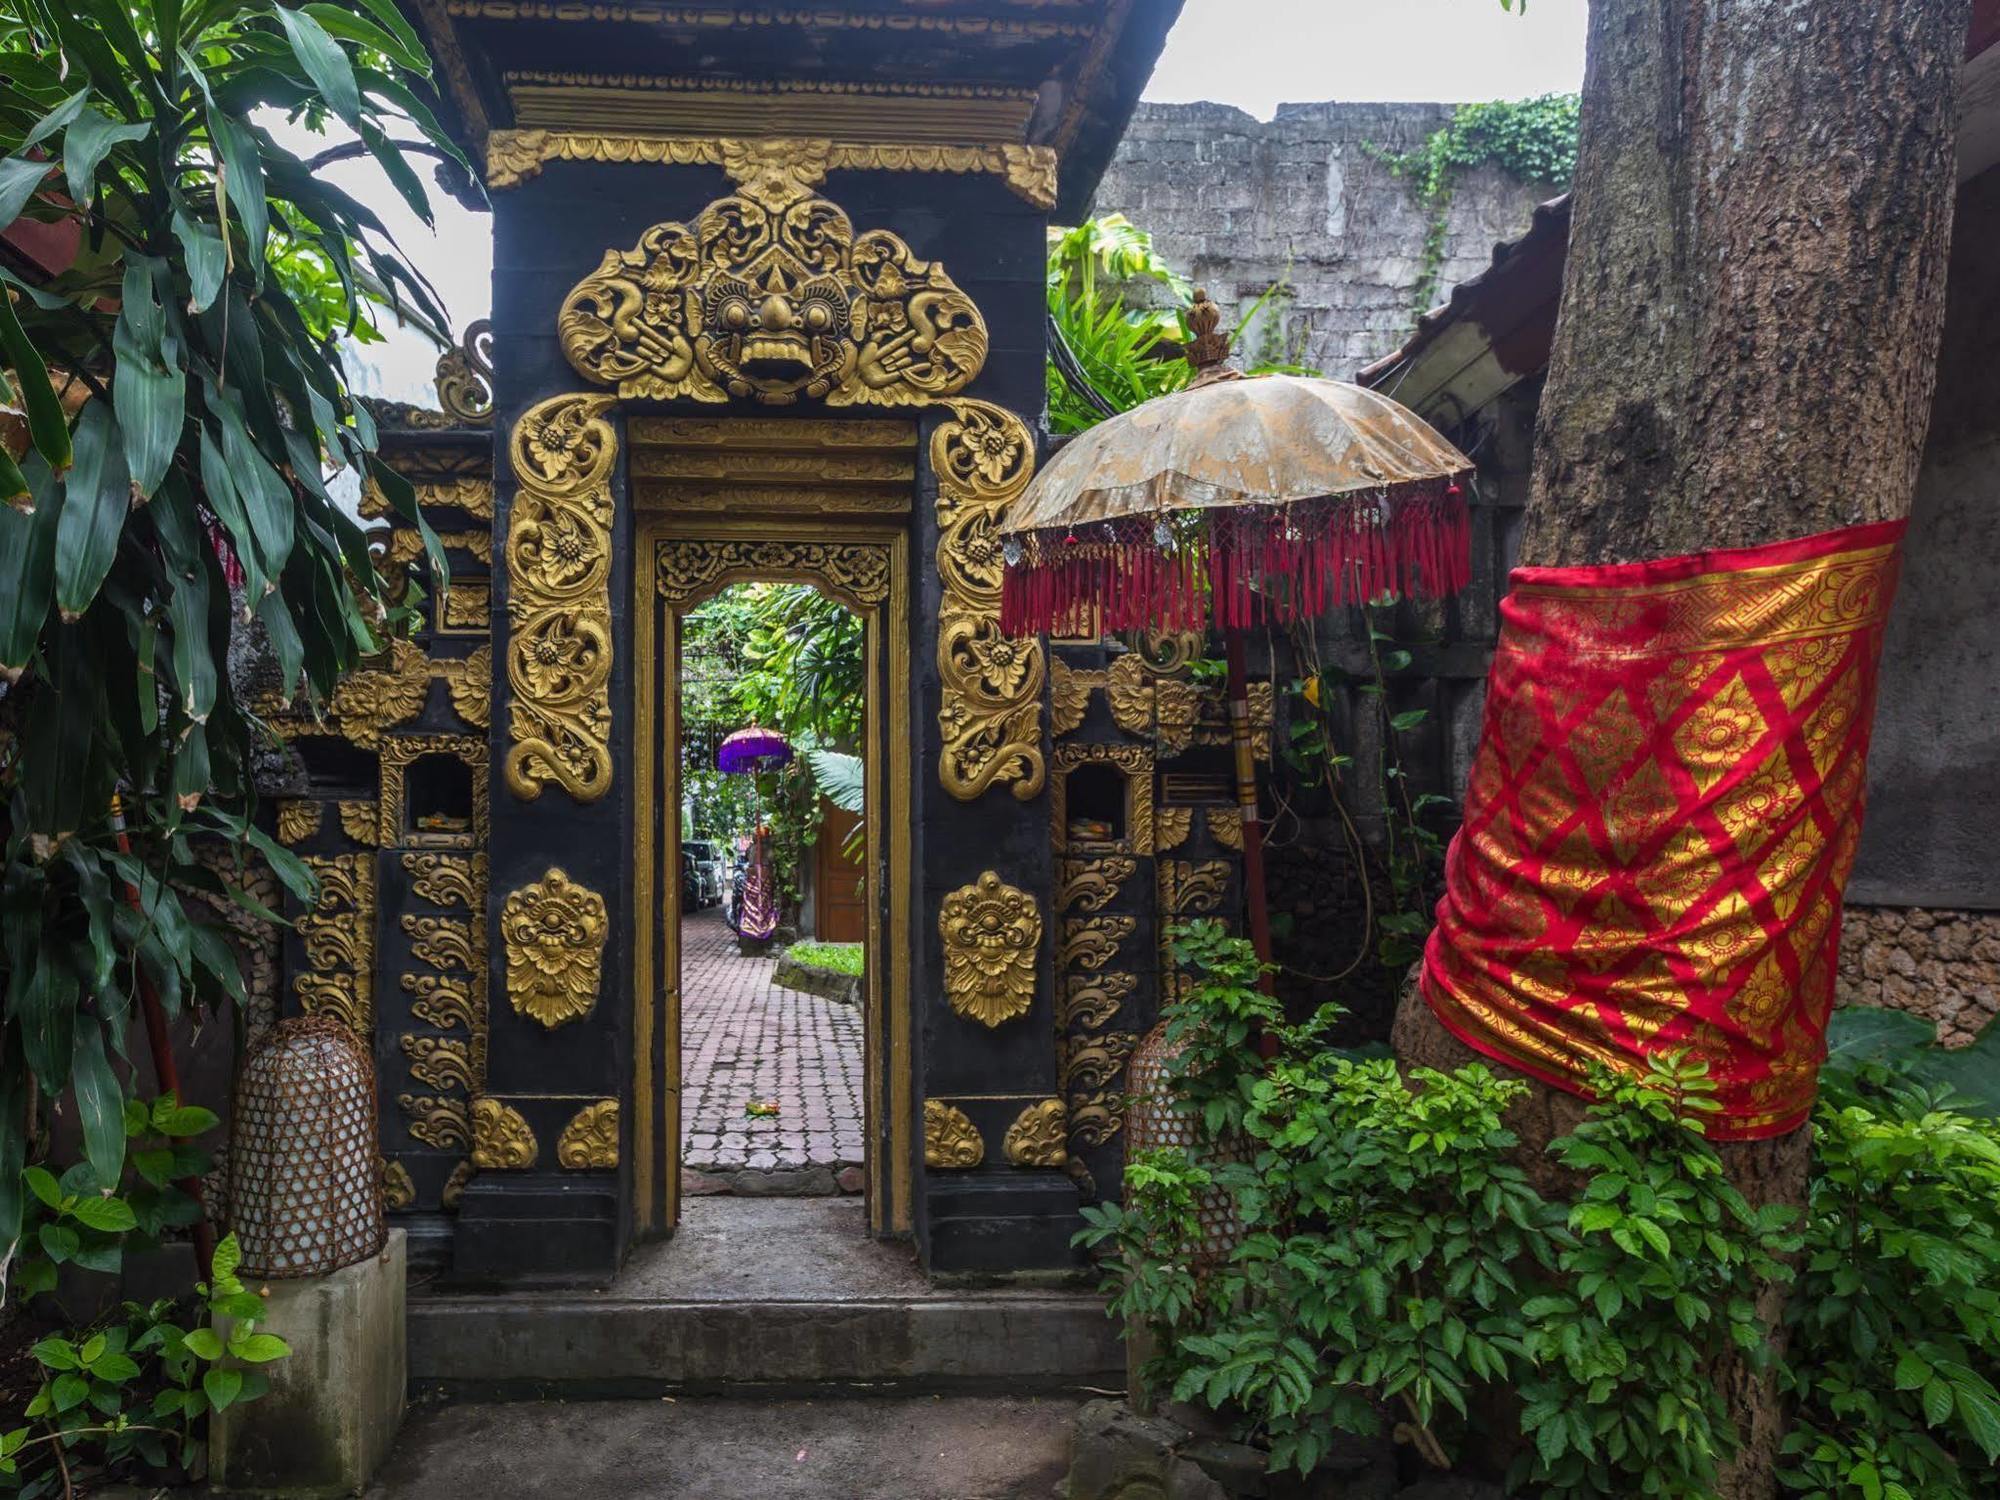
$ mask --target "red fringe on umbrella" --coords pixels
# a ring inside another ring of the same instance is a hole
[[[1461,486],[1455,483],[1400,492],[1395,498],[1349,496],[1319,501],[1178,513],[1167,519],[1128,517],[1063,532],[1023,535],[1020,557],[1006,564],[1000,626],[1007,635],[1111,633],[1134,629],[1189,631],[1248,628],[1263,623],[1286,624],[1391,594],[1445,597],[1461,592],[1470,582],[1470,526]]]

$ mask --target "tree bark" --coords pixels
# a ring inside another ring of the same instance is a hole
[[[1900,0],[1807,4],[1792,0],[1592,0],[1570,241],[1559,323],[1540,411],[1521,562],[1551,565],[1601,564],[1760,544],[1908,514],[1930,417],[1956,181],[1957,78],[1972,0]],[[1772,1388],[1735,1367],[1719,1371],[1744,1448],[1721,1485],[1726,1500],[1765,1500],[1775,1493],[1775,1456],[1784,1418]],[[1776,1140],[1722,1146],[1731,1179],[1754,1202],[1803,1202],[1810,1128]],[[1544,1148],[1579,1119],[1582,1102],[1535,1082],[1514,1119],[1530,1169],[1556,1187]],[[1476,1055],[1443,1030],[1411,984],[1398,1011],[1394,1043],[1405,1064],[1457,1067]]]

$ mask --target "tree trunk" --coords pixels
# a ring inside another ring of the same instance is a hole
[[[1523,564],[1603,564],[1765,543],[1908,514],[1930,414],[1954,199],[1957,78],[1972,0],[1906,0],[1805,4],[1792,0],[1592,0],[1571,233],[1560,318],[1539,416]],[[1770,1387],[1733,1368],[1722,1372],[1744,1450],[1721,1486],[1727,1500],[1770,1497],[1783,1417]],[[1722,1148],[1732,1179],[1755,1202],[1803,1202],[1810,1130]],[[1441,1028],[1411,985],[1398,1012],[1394,1044],[1405,1063],[1450,1067],[1476,1056]],[[1581,1102],[1535,1082],[1515,1121],[1531,1169],[1552,1184],[1543,1148],[1579,1118]]]

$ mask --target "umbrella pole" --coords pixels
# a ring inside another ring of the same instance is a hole
[[[1249,713],[1246,633],[1238,627],[1226,631],[1227,696],[1241,826],[1245,892],[1251,940],[1262,967],[1258,986],[1268,995],[1276,995],[1264,866],[1263,839]]]

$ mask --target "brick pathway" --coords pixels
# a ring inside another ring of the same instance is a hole
[[[718,909],[685,917],[682,928],[682,1072],[683,1166],[702,1173],[854,1166],[863,1162],[861,1096],[863,1061],[861,1017],[856,1009],[771,984],[775,957],[743,957]],[[751,1116],[745,1107],[754,1100],[776,1100],[779,1113],[769,1117]]]

